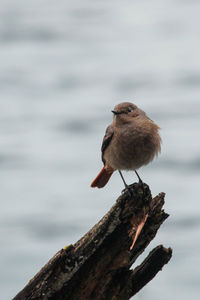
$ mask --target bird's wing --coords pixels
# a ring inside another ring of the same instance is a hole
[[[106,130],[103,140],[101,149],[102,153],[102,160],[105,165],[104,153],[106,149],[109,145],[111,141],[114,134],[113,126],[111,125],[109,125]]]

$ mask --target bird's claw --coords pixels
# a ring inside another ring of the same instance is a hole
[[[133,189],[132,185],[128,185],[125,187],[126,188],[122,190],[122,194],[128,193],[127,194],[130,196],[128,197],[132,197],[135,193],[134,189]]]

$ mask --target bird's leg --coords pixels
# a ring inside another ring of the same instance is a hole
[[[123,176],[121,171],[119,170],[118,170],[123,182],[125,186],[125,190],[127,190],[129,194],[130,197],[131,195],[131,193],[130,188],[125,181],[124,177]],[[122,193],[124,191],[123,189]]]
[[[144,196],[145,194],[145,189],[144,184],[137,171],[135,169],[135,172],[139,180],[139,185],[141,186],[143,194],[141,195]]]
[[[139,183],[142,184],[143,184],[143,182],[139,175],[137,171],[135,169],[135,172],[139,180]]]
[[[121,171],[119,170],[118,170],[120,175],[122,179],[126,189],[128,189],[128,185],[126,183]]]

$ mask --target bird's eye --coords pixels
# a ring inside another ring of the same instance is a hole
[[[128,112],[131,112],[133,110],[130,108],[128,108]]]

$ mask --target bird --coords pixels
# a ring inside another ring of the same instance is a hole
[[[158,154],[161,150],[161,138],[159,132],[160,127],[152,120],[148,117],[144,111],[131,102],[122,102],[114,107],[113,114],[113,121],[107,128],[103,140],[101,149],[102,159],[104,165],[101,171],[91,183],[91,187],[103,188],[107,183],[114,172],[118,171],[122,179],[125,186],[125,189],[129,187],[125,181],[121,171],[126,170],[131,170],[135,171],[140,183],[143,183],[137,171],[141,167],[151,162]]]

